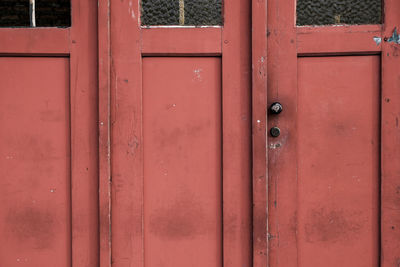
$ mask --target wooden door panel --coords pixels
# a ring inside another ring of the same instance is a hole
[[[299,266],[379,266],[379,228],[380,152],[380,56],[338,56],[336,57],[306,57],[298,59],[298,108],[297,112],[298,194],[298,236]]]
[[[144,258],[146,267],[166,266],[221,266],[222,260],[222,170],[221,161],[222,157],[221,90],[221,59],[216,57],[144,57],[143,62],[143,135],[144,163]]]
[[[34,57],[0,57],[0,82],[1,86],[0,95],[0,122],[2,126],[0,130],[0,199],[3,208],[0,209],[0,233],[2,240],[0,247],[0,266],[71,266],[71,248],[70,151],[69,64],[68,58]]]
[[[267,66],[268,106],[275,102],[281,102],[284,108],[280,115],[269,113],[266,131],[273,127],[278,127],[282,130],[279,138],[268,137],[268,164],[259,163],[257,167],[263,167],[268,176],[268,258],[264,263],[271,267],[288,266],[394,266],[399,263],[399,214],[396,200],[399,168],[399,133],[398,129],[399,99],[399,62],[397,58],[399,47],[397,32],[400,19],[398,13],[400,2],[395,0],[385,0],[382,4],[384,17],[381,25],[352,25],[296,26],[296,1],[270,0],[268,4],[268,19],[261,17],[264,22],[268,20],[267,45],[268,57]]]
[[[245,0],[225,1],[223,8],[224,25],[208,27],[141,26],[140,15],[140,1],[109,1],[111,22],[103,27],[109,27],[110,63],[108,70],[110,74],[110,108],[112,199],[111,217],[112,245],[111,254],[113,266],[178,266],[250,266],[252,261],[251,214],[251,117],[250,98],[251,94],[250,33],[250,2]]]

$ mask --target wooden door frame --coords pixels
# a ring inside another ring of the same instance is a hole
[[[71,246],[70,251],[72,267],[98,266],[98,179],[98,144],[96,139],[97,133],[97,72],[96,68],[97,62],[97,14],[96,1],[71,0],[71,27],[65,28],[48,27],[26,28],[0,28],[0,55],[4,57],[63,57],[69,59],[69,72],[70,148],[70,185],[70,189],[71,217]]]
[[[140,14],[138,2],[126,1],[100,0],[98,8],[99,60],[99,147],[100,180],[99,184],[100,220],[100,266],[111,266],[111,262],[117,266],[127,266],[128,263],[137,266],[143,266],[143,241],[136,236],[142,236],[142,189],[143,185],[141,119],[141,74],[141,56],[222,56],[223,76],[223,118],[225,131],[223,131],[223,160],[224,176],[231,179],[223,179],[224,195],[223,217],[224,225],[224,266],[239,266],[248,255],[251,261],[251,187],[251,123],[250,96],[251,76],[249,75],[251,46],[250,33],[250,1],[240,0],[225,3],[225,27],[175,28],[141,28],[138,23]],[[242,198],[246,204],[240,205]],[[240,249],[247,246],[246,252]],[[151,40],[162,40],[155,43]],[[231,77],[242,77],[235,80]],[[125,227],[132,224],[136,227]]]
[[[268,263],[268,241],[267,234],[268,226],[267,222],[268,208],[268,166],[267,139],[267,62],[267,37],[268,33],[267,16],[267,4],[268,0],[252,0],[252,190],[253,214],[252,218],[253,222],[253,267],[266,267]]]
[[[252,97],[252,151],[253,169],[252,173],[253,195],[253,266],[263,267],[267,265],[267,180],[268,176],[267,169],[266,137],[267,69],[267,38],[259,38],[259,36],[267,36],[267,0],[252,0]],[[99,165],[99,196],[100,218],[100,267],[112,266],[111,249],[111,123],[111,86],[110,82],[111,76],[110,13],[110,0],[99,0],[98,11],[98,28],[99,44],[98,48],[99,66]],[[221,43],[210,41],[205,48],[198,49],[197,53],[205,52],[217,55],[221,53]],[[157,43],[148,43],[144,50],[151,54],[153,49],[156,51],[162,49],[157,47]],[[186,46],[176,47],[176,43],[172,43],[168,40],[170,49],[183,50]],[[221,35],[217,29],[213,34]],[[216,35],[211,40],[219,39]]]
[[[111,267],[112,263],[111,252],[111,87],[110,83],[111,77],[111,67],[110,22],[110,0],[98,0],[98,19],[97,23],[98,35],[98,97],[99,105],[98,109],[99,129],[99,267]]]

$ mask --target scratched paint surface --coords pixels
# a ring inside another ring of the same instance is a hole
[[[70,266],[70,228],[69,171],[70,167],[69,154],[69,87],[68,83],[69,69],[69,63],[67,58],[9,57],[1,57],[0,62],[0,105],[1,109],[0,116],[0,181],[0,200],[2,204],[0,211],[0,235],[2,241],[0,245],[0,266],[12,267],[17,266],[53,266],[62,267]]]
[[[172,58],[165,57],[161,58],[143,58],[143,125],[144,147],[144,243],[145,267],[208,266],[222,266],[222,184],[221,161],[221,63],[219,58],[203,58],[187,57]]]
[[[371,267],[379,265],[379,223],[380,157],[379,153],[380,137],[380,56],[348,56],[346,57],[321,57],[299,58],[298,65],[298,184],[298,259],[300,267],[315,266]]]

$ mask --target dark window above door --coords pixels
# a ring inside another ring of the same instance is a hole
[[[382,24],[382,0],[297,0],[297,26],[310,25],[330,25],[351,24],[355,25],[370,24]]]
[[[0,27],[67,27],[71,26],[71,7],[70,0],[0,0]]]
[[[166,25],[195,26],[205,26],[222,25],[222,0],[142,0],[141,9],[141,24],[144,26]]]

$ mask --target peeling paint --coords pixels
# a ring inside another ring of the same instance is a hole
[[[196,80],[201,81],[202,81],[202,79],[201,72],[204,70],[200,69],[195,69],[194,72]]]
[[[280,147],[281,147],[281,143],[271,143],[269,147],[271,149],[276,149]]]
[[[382,40],[382,38],[380,37],[373,37],[373,39],[377,45],[378,46],[381,44]]]
[[[389,39],[388,37],[387,42],[391,43],[400,44],[400,36],[397,31],[397,27],[396,26],[393,32],[393,34]]]
[[[132,18],[133,19],[137,18],[135,16],[135,14],[133,8],[133,6],[132,1],[129,1],[129,7],[128,11],[130,15]]]

